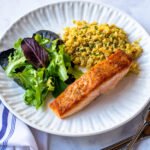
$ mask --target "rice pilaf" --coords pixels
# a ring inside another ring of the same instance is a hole
[[[143,50],[142,49],[139,44],[138,40],[131,43],[128,39],[127,33],[122,29],[113,24],[112,25],[106,24],[99,24],[96,22],[89,23],[85,21],[74,21],[72,22],[76,25],[73,27],[66,27],[64,31],[63,38],[65,46],[65,51],[70,55],[72,60],[74,64],[79,65],[79,66],[89,68],[101,61],[105,59],[117,50],[119,49],[122,50],[130,56],[134,61],[130,70],[132,72],[137,73],[139,72],[139,68],[138,64],[136,60],[141,54]]]

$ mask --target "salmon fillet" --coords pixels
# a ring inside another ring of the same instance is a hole
[[[52,110],[58,117],[63,118],[67,117],[77,112],[93,101],[95,98],[101,94],[103,94],[112,89],[116,86],[116,85],[127,73],[128,72],[132,62],[131,58],[121,50],[118,50],[107,59],[99,63],[92,67],[89,71],[84,74],[78,79],[73,83],[66,88],[64,92],[63,92],[53,101],[49,104],[49,106]]]

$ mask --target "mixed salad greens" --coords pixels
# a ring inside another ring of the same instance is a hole
[[[71,83],[82,75],[82,72],[78,68],[78,67],[73,65],[71,61],[70,56],[64,52],[65,47],[62,40],[60,39],[58,35],[50,31],[45,30],[41,30],[36,33],[30,38],[18,39],[18,41],[14,44],[14,48],[3,52],[0,55],[0,64],[4,69],[8,77],[12,78],[20,85],[25,89],[24,99],[26,104],[34,106],[38,109],[44,102],[48,94],[51,93],[55,98]]]

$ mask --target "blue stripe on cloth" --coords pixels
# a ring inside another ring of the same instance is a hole
[[[3,143],[3,145],[1,150],[5,150],[7,148],[7,144],[9,140],[13,134],[15,129],[16,122],[16,118],[13,114],[12,116],[11,123],[11,128],[8,136]]]
[[[9,112],[7,108],[5,107],[4,107],[2,115],[2,127],[0,131],[0,139],[2,139],[5,134],[6,130],[7,130],[8,122],[8,116]]]

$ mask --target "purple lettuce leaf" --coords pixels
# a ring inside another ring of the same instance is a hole
[[[36,68],[46,67],[48,63],[49,59],[49,57],[47,51],[37,43],[34,39],[35,38],[24,38],[21,44],[21,47],[26,58],[29,63],[30,63]]]

